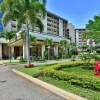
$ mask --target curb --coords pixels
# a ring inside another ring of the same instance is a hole
[[[71,93],[63,90],[59,88],[47,83],[40,80],[32,77],[28,75],[18,71],[14,69],[12,69],[13,72],[31,81],[32,82],[33,82],[43,87],[44,88],[48,89],[49,90],[62,97],[68,100],[88,100],[77,95]]]

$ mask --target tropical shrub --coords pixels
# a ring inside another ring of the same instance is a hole
[[[100,76],[100,62],[96,62],[94,70],[95,74],[95,75]]]
[[[84,53],[81,53],[77,56],[83,61],[84,61],[87,66],[88,66],[90,62],[93,58],[95,60],[99,59],[98,54],[94,52],[92,53],[82,52]]]
[[[26,58],[21,57],[19,61],[22,62],[26,62],[27,61]]]
[[[74,85],[77,85],[82,87],[91,89],[100,91],[100,78],[94,76],[80,75],[77,74],[73,72],[68,72],[60,71],[60,69],[69,67],[73,67],[81,65],[83,65],[86,63],[84,62],[83,62],[79,61],[81,62],[77,61],[75,62],[70,62],[57,64],[49,67],[46,67],[44,70],[44,74],[45,76],[54,78],[59,80],[63,80],[69,82]],[[94,62],[91,62],[91,64],[94,64]]]

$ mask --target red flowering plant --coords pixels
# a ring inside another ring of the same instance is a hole
[[[23,67],[28,68],[33,68],[34,66],[34,64],[27,64]]]
[[[95,75],[99,76],[100,78],[100,61],[97,61],[95,65],[94,71]]]

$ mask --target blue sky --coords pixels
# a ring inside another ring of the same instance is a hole
[[[76,28],[84,28],[86,24],[87,24],[89,19],[93,19],[94,14],[95,15],[99,15],[100,13],[100,0],[47,0],[47,10],[56,14],[68,20],[69,22],[74,24]]]

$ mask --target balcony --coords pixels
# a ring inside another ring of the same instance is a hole
[[[48,16],[47,15],[47,20],[53,20],[53,18]]]

